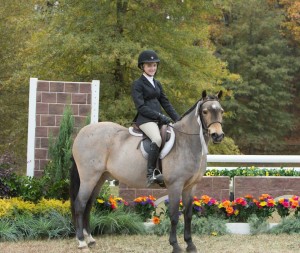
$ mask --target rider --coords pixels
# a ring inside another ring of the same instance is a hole
[[[151,141],[147,167],[147,184],[148,188],[151,184],[160,183],[164,180],[162,174],[156,175],[154,173],[157,161],[160,151],[159,151],[162,141],[159,130],[159,126],[171,123],[171,119],[162,113],[161,106],[162,106],[166,113],[171,117],[174,122],[178,121],[180,117],[171,104],[165,94],[161,84],[158,80],[154,79],[154,76],[157,70],[160,61],[155,51],[149,50],[142,51],[138,58],[138,66],[143,72],[139,79],[135,80],[132,85],[132,97],[137,110],[137,114],[134,120],[137,126],[148,136]]]

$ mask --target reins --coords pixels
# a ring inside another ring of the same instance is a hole
[[[175,130],[177,132],[187,135],[199,135],[199,133],[194,133],[196,134],[191,133],[187,133],[180,130],[176,128],[172,125],[167,125],[169,126]]]

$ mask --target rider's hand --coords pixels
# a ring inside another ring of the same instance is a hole
[[[162,114],[159,114],[159,121],[163,124],[168,124],[172,122],[172,120],[168,117]]]

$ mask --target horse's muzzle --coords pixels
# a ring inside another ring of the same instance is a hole
[[[214,144],[218,144],[221,143],[221,142],[223,139],[225,135],[224,134],[224,133],[219,134],[217,133],[213,133],[212,135],[211,133],[211,137],[212,139]]]

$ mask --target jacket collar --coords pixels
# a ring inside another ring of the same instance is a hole
[[[144,83],[152,87],[153,89],[154,87],[153,86],[149,81],[143,74],[141,77],[141,78]],[[157,87],[157,83],[155,79],[153,77],[153,81],[155,85],[155,90]]]

